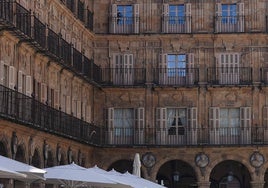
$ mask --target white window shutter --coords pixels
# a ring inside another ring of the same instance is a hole
[[[4,74],[5,76],[4,71],[4,62],[2,61],[0,61],[0,84],[3,85],[4,85]]]
[[[66,96],[66,113],[71,114],[71,97],[70,96]]]
[[[197,127],[197,108],[195,107],[191,108],[189,108],[187,109],[188,113],[188,117],[187,115],[188,121],[188,127],[190,128],[190,132],[191,130],[195,130]]]
[[[136,108],[135,111],[135,118],[136,124],[135,122],[136,129],[137,129],[139,130],[144,128],[144,108]]]
[[[161,69],[166,69],[167,67],[167,60],[168,54],[160,54],[160,59],[159,68]],[[162,71],[164,70],[160,70]]]
[[[108,115],[107,119],[108,127],[109,129],[113,129],[114,127],[114,108],[109,108],[107,109],[108,111]]]
[[[41,83],[41,102],[46,103],[47,101],[47,85],[45,83]]]
[[[134,4],[134,33],[137,34],[139,33],[139,4]]]
[[[238,32],[244,32],[244,26],[245,28],[244,21],[245,23],[244,16],[244,3],[237,3],[238,13],[237,12],[238,18]]]
[[[86,117],[85,118],[87,122],[91,122],[91,107],[92,106],[88,105],[86,107]]]
[[[81,119],[81,101],[77,101],[77,118]]]
[[[222,4],[220,3],[216,3],[215,6],[216,20],[216,32],[221,32],[221,23],[222,9]]]
[[[22,91],[23,87],[22,89],[23,85],[23,75],[22,71],[19,71],[18,74],[18,92],[22,93],[23,89]]]
[[[11,66],[9,68],[9,88],[13,90],[14,90],[16,79],[16,71],[15,67]]]
[[[264,106],[263,109],[263,127],[268,127],[268,106]]]
[[[251,107],[241,107],[240,110],[240,126],[243,128],[247,128],[251,127]]]
[[[157,108],[156,111],[156,115],[157,129],[161,131],[165,130],[166,129],[166,125],[167,113],[166,115],[167,111],[166,108]]]
[[[28,75],[26,77],[26,95],[30,97],[31,97],[32,91],[32,77]]]
[[[211,129],[219,128],[221,126],[219,125],[220,119],[220,108],[216,107],[211,107],[209,110],[209,125]]]
[[[71,110],[72,109],[71,111],[74,117],[75,116],[76,118],[77,114],[77,101],[73,99],[72,102]]]
[[[59,90],[55,90],[54,93],[54,108],[59,109],[60,105],[60,97],[59,99],[60,95]]]
[[[111,13],[110,28],[110,33],[116,33],[117,21],[117,6],[116,4],[112,4],[111,7]]]
[[[190,53],[188,54],[187,55],[187,68],[194,68],[195,67],[194,64],[195,64],[194,57],[194,53]]]
[[[186,20],[186,33],[191,33],[191,3],[186,3],[185,6]]]
[[[169,31],[168,27],[169,29],[169,4],[163,4],[162,9],[162,17],[163,15],[162,24],[162,32],[164,33],[168,33]]]

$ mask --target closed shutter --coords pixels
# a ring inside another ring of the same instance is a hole
[[[237,7],[238,11],[237,16],[238,14],[238,32],[244,32],[245,23],[243,22],[245,22],[244,17],[244,3],[237,3]]]
[[[169,31],[168,27],[169,29],[169,4],[163,4],[162,9],[162,17],[163,15],[162,22],[162,32],[164,33],[168,33]]]
[[[45,83],[41,83],[41,102],[46,103],[47,101],[47,85]]]
[[[190,3],[186,3],[185,6],[186,20],[186,33],[191,33],[191,4]]]
[[[22,86],[23,88],[23,75],[22,71],[19,71],[18,74],[18,92],[22,93],[23,89]]]
[[[81,101],[77,101],[77,118],[79,118],[80,120],[81,116]]]
[[[188,113],[188,117],[187,115],[188,121],[188,127],[190,131],[192,131],[196,129],[197,129],[197,108],[195,107],[191,108],[189,108],[187,109]]]
[[[135,110],[135,129],[138,129],[139,130],[144,128],[144,108],[138,108],[136,109]]]
[[[240,110],[240,126],[243,128],[250,128],[251,126],[251,107],[241,107]]]
[[[215,19],[216,25],[216,29],[215,27],[216,32],[221,32],[221,27],[222,13],[222,7],[221,3],[216,3],[215,7],[216,13],[216,21]]]
[[[144,108],[138,108],[136,109],[135,110],[135,130],[134,128],[135,132],[135,144],[143,144],[144,142]]]
[[[263,109],[263,125],[266,129],[268,126],[268,106],[264,106]]]
[[[110,18],[111,16],[110,23],[110,33],[116,33],[117,21],[117,6],[116,4],[112,4],[111,7],[111,13]]]
[[[0,61],[0,84],[3,85],[4,85],[4,74],[5,76],[4,71],[4,62],[2,61]]]
[[[133,54],[124,54],[123,67],[124,65],[124,71],[123,75],[124,74],[123,78],[122,82],[123,81],[125,85],[132,85],[134,81],[133,62]]]
[[[9,68],[9,88],[14,90],[15,85],[16,83],[15,84],[16,80],[16,71],[15,67],[11,66]]]
[[[218,129],[220,125],[219,126],[220,118],[220,108],[216,107],[211,107],[209,110],[209,125],[211,130],[213,130]]]
[[[114,108],[108,108],[107,111],[107,121],[108,135],[108,139],[110,144],[113,144],[115,142],[114,135]]]
[[[70,96],[66,96],[66,113],[71,114],[71,97]]]
[[[162,131],[164,130],[165,132],[166,127],[167,111],[167,109],[165,108],[157,108],[156,111],[156,118],[157,130]]]
[[[159,71],[158,69],[159,77],[159,84],[164,84],[164,85],[168,83],[168,76],[167,63],[167,59],[168,55],[166,54],[160,54]]]
[[[54,93],[54,108],[59,109],[60,105],[60,100],[59,96],[60,96],[59,90],[55,90]]]
[[[91,107],[92,106],[88,105],[86,107],[86,120],[87,122],[91,122]]]
[[[77,116],[77,101],[73,99],[72,102],[71,111],[73,115],[73,116]]]
[[[140,24],[139,19],[139,4],[134,4],[134,33],[137,34],[139,33],[139,22]]]
[[[193,53],[189,53],[188,55],[187,53],[187,75],[186,80],[187,84],[191,85],[194,84],[195,80],[198,80],[195,78],[194,61],[194,55]]]
[[[26,78],[26,95],[30,97],[31,97],[32,93],[32,80],[31,76],[27,75]]]

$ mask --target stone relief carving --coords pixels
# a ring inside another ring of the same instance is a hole
[[[263,164],[265,160],[263,155],[259,152],[254,152],[250,157],[250,163],[253,167],[258,168],[263,165]]]

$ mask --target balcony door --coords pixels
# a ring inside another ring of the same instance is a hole
[[[240,54],[236,53],[222,53],[224,54],[220,54],[218,58],[218,65],[219,83],[222,84],[239,84],[240,82]]]
[[[133,85],[134,81],[134,76],[133,59],[133,55],[131,54],[115,54],[114,57],[113,67],[112,71],[113,79],[113,84],[118,85]]]

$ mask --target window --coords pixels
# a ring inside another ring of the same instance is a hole
[[[210,142],[213,144],[246,144],[251,143],[251,108],[249,107],[231,108],[227,108],[211,107],[209,112],[210,126]]]
[[[139,33],[139,4],[129,5],[122,5],[112,4],[111,8],[110,31],[112,33],[124,34],[135,33]]]
[[[194,54],[162,54],[160,58],[159,71],[159,79],[158,81],[160,85],[191,85],[195,83],[195,79],[197,79],[197,76],[195,75],[194,62]]]
[[[186,109],[182,108],[168,108],[167,111],[167,122],[168,134],[171,135],[184,135],[185,127],[187,122],[185,121],[187,120],[186,113]]]
[[[223,53],[218,55],[218,64],[219,82],[221,84],[239,84],[240,82],[240,54],[238,53]]]
[[[118,85],[133,85],[134,81],[134,72],[133,63],[134,65],[133,59],[133,55],[131,54],[114,54],[113,57],[113,67],[112,71],[113,77],[113,84]]]
[[[168,33],[190,33],[191,31],[191,4],[189,3],[185,4],[181,4],[175,5],[164,4],[163,7],[163,26],[163,32]]]
[[[177,55],[169,54],[168,56],[168,60],[167,64],[168,68],[168,76],[171,77],[177,77],[175,76],[185,77],[186,75],[186,55],[184,54]]]
[[[130,144],[134,142],[138,144],[140,144],[144,143],[144,108],[139,107],[141,108],[111,108],[107,109],[107,118],[108,134],[108,138],[110,142],[110,143],[117,144]]]
[[[216,32],[244,32],[244,3],[228,4],[226,4],[216,3],[216,21],[215,19],[216,25],[216,29],[215,27]]]

